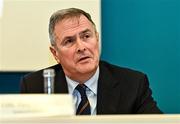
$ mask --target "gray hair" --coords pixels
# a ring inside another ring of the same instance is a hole
[[[66,19],[74,17],[81,17],[79,16],[84,15],[93,25],[96,32],[96,27],[94,22],[92,20],[90,14],[80,9],[76,8],[67,8],[69,9],[65,9],[59,10],[52,14],[51,18],[50,16],[49,25],[49,35],[50,41],[52,46],[55,45],[55,38],[56,40],[55,36],[56,37],[54,33],[54,29],[56,24],[64,19]]]

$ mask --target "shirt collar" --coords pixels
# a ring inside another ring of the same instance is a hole
[[[98,67],[94,75],[88,80],[84,83],[93,93],[97,95],[97,88],[98,84],[99,72],[99,67]],[[76,87],[79,83],[73,80],[66,76],[65,77],[67,82],[68,88],[69,93],[72,94],[73,94],[73,92]]]

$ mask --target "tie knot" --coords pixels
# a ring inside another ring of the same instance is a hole
[[[86,97],[86,85],[82,84],[78,84],[76,87],[76,91],[77,89],[81,95],[81,97]]]

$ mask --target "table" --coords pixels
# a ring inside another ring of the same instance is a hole
[[[34,117],[30,118],[26,117],[26,118],[21,117],[11,118],[0,118],[0,124],[43,124],[41,123],[50,124],[180,124],[180,114],[170,114],[154,115],[150,115],[146,114],[148,115],[105,115],[87,116],[61,116],[43,117]]]

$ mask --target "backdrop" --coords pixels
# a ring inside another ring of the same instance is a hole
[[[180,113],[180,46],[180,0],[102,0],[101,6],[102,16],[102,59],[109,61],[111,63],[121,66],[127,67],[141,71],[142,71],[148,75],[150,82],[150,86],[153,91],[153,95],[162,111],[166,113]],[[25,72],[17,72],[5,73],[1,72],[0,75],[0,93],[17,93],[19,89],[19,81],[21,76],[25,74]]]
[[[102,0],[102,59],[108,60],[110,62],[118,65],[132,68],[137,70],[142,71],[148,75],[150,83],[150,87],[152,88],[154,97],[157,101],[160,108],[166,113],[180,113],[180,0]]]

